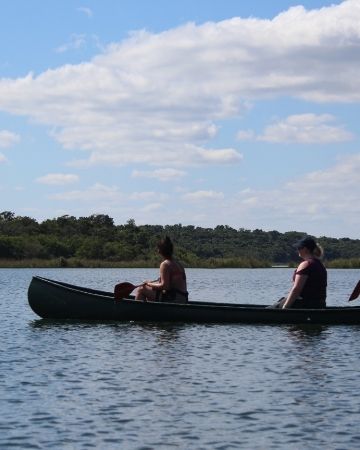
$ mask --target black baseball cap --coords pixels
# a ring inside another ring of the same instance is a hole
[[[312,251],[316,248],[317,245],[315,241],[312,237],[308,236],[306,236],[304,237],[296,243],[295,243],[294,247],[297,249],[306,248]]]

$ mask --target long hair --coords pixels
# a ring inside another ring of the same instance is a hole
[[[324,253],[324,251],[322,247],[317,243],[316,242],[316,246],[313,251],[314,252],[312,252],[315,257],[320,259],[321,258],[323,257]]]
[[[159,253],[163,256],[167,258],[171,258],[173,254],[173,244],[169,236],[166,236],[166,237],[158,242],[157,246]]]

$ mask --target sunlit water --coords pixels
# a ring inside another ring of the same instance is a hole
[[[39,449],[243,449],[358,449],[360,445],[360,326],[276,326],[236,324],[226,325],[52,322],[39,319],[27,305],[27,287],[34,274],[80,285],[108,290],[118,281],[139,282],[147,278],[154,278],[155,270],[59,269],[5,269],[0,271],[1,345],[0,368],[0,448]],[[202,300],[269,304],[284,294],[290,286],[291,269],[242,270],[187,270],[191,299]],[[360,276],[358,270],[330,270],[328,305],[343,305]]]

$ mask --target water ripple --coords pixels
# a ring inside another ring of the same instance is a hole
[[[360,327],[302,326],[142,324],[132,323],[71,323],[37,320],[26,304],[26,290],[33,270],[0,271],[0,305],[3,319],[1,323],[2,346],[0,360],[1,401],[0,448],[37,449],[132,449],[136,450],[165,449],[227,450],[243,448],[296,450],[300,448],[357,449],[360,444],[360,435],[358,431],[360,395],[356,389],[359,371]],[[253,301],[263,302],[270,290],[263,287],[273,284],[273,297],[289,276],[286,271],[190,271],[189,276],[195,292],[199,292],[213,280],[220,281],[221,294],[237,292],[250,301],[250,292],[255,286],[259,297]],[[67,281],[106,289],[119,279],[118,271],[106,270],[65,271],[43,271],[43,275]],[[335,272],[333,276],[342,277],[349,273],[349,283],[339,282],[339,291],[331,294],[333,299],[344,295],[345,287],[353,282],[357,274],[351,271]],[[148,278],[149,272],[140,271],[122,275],[122,279]],[[206,298],[223,296],[213,288]]]

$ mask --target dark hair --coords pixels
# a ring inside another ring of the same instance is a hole
[[[314,256],[318,258],[322,257],[323,253],[323,249],[322,248],[313,238],[309,236],[306,236],[303,238],[295,244],[295,246],[298,250],[302,248],[305,248],[309,250]]]
[[[171,258],[173,253],[173,244],[171,240],[167,235],[166,237],[158,242],[157,246],[159,253],[163,256],[167,258]]]

